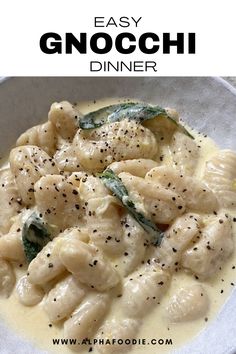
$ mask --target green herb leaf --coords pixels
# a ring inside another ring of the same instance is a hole
[[[109,123],[118,122],[124,119],[134,120],[140,124],[145,121],[160,116],[164,117],[170,121],[178,127],[182,132],[188,136],[193,139],[193,136],[180,124],[175,120],[169,116],[166,110],[158,106],[153,106],[141,103],[128,102],[130,103],[126,103],[111,105],[89,113],[80,118],[79,123],[79,127],[84,130],[97,128],[105,124]]]
[[[100,178],[104,184],[113,194],[115,196],[119,199],[133,217],[147,233],[151,235],[152,239],[152,243],[159,246],[164,235],[164,233],[157,227],[155,223],[148,219],[141,213],[137,211],[134,202],[130,198],[128,192],[121,179],[110,169],[106,169],[103,173],[99,175]]]
[[[26,221],[23,226],[22,235],[22,240],[25,254],[27,259],[29,263],[33,260],[46,244],[51,241],[49,233],[41,219],[35,214],[37,213],[32,213]]]

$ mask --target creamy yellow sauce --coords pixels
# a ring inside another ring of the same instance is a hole
[[[160,303],[143,319],[141,328],[138,333],[137,339],[145,339],[147,343],[154,339],[162,341],[171,340],[173,344],[139,345],[132,347],[132,353],[148,354],[161,353],[168,353],[180,347],[190,341],[212,321],[220,310],[233,289],[234,281],[236,285],[236,257],[235,251],[234,253],[217,274],[212,278],[204,282],[195,279],[193,275],[188,274],[183,271],[178,271],[173,275],[170,287]],[[15,290],[8,299],[0,298],[0,318],[11,328],[23,337],[28,339],[34,343],[36,347],[43,349],[49,352],[55,353],[72,354],[71,350],[64,345],[52,345],[52,338],[63,338],[63,325],[51,325],[47,316],[43,309],[42,303],[32,307],[27,307],[19,304]],[[190,285],[197,282],[203,284],[210,299],[210,305],[209,310],[205,317],[194,321],[175,324],[171,324],[165,319],[164,310],[168,302],[178,288],[186,285]],[[200,158],[197,170],[200,176],[205,161],[211,157],[218,149],[214,143],[210,138],[206,138],[193,132],[197,142],[201,146],[200,153]],[[93,101],[80,103],[78,105],[83,113],[94,110],[108,104],[117,103],[117,100],[107,100],[94,103]],[[115,298],[111,310],[107,316],[107,319],[121,316],[120,298]],[[17,279],[27,271],[24,267],[20,268],[17,264]],[[232,217],[236,217],[236,213],[226,210]],[[234,235],[236,234],[236,223],[233,223]],[[80,353],[87,353],[89,348],[87,347]],[[98,352],[94,348],[93,353]]]

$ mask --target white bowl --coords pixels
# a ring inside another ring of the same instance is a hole
[[[184,77],[178,78],[160,78],[156,77],[128,78],[124,77],[106,78],[101,77],[55,78],[37,77],[39,78],[13,78],[0,81],[0,151],[1,157],[15,141],[19,134],[28,128],[46,119],[49,108],[53,101],[68,100],[72,102],[110,97],[124,97],[135,98],[145,101],[175,108],[189,125],[209,135],[223,148],[230,148],[236,150],[236,90],[222,79],[205,77],[197,78]],[[215,320],[189,344],[174,352],[180,354],[211,354],[236,353],[236,292],[234,291]],[[15,335],[0,320],[0,353],[34,354],[43,353]]]

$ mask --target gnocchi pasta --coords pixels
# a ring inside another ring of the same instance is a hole
[[[55,326],[65,339],[94,340],[91,348],[86,349],[105,354],[123,352],[131,349],[131,341],[146,331],[150,317],[158,313],[154,320],[167,326],[189,325],[195,321],[204,320],[211,309],[210,284],[221,271],[226,268],[234,250],[234,230],[233,226],[236,198],[236,154],[229,150],[220,150],[205,157],[195,133],[183,126],[175,110],[140,103],[126,102],[108,106],[85,114],[77,105],[64,101],[53,103],[48,114],[48,121],[29,129],[19,137],[9,156],[9,164],[0,170],[0,296],[10,299],[16,295],[16,299],[30,311],[37,309],[46,317],[50,328]],[[79,345],[75,346],[68,342],[71,350],[84,351]],[[186,284],[176,285],[181,276],[188,280]],[[203,165],[204,169],[200,174],[198,168]]]

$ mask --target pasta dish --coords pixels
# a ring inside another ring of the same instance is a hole
[[[47,121],[24,132],[16,142],[0,171],[0,295],[0,308],[4,318],[11,324],[10,317],[15,317],[15,327],[21,327],[25,333],[34,340],[45,338],[42,347],[53,351],[49,343],[53,337],[77,340],[77,344],[67,341],[67,348],[54,347],[57,353],[71,351],[102,353],[128,352],[139,353],[157,353],[155,346],[132,346],[132,339],[144,338],[172,338],[174,345],[158,348],[166,353],[189,340],[208,324],[219,310],[233,287],[236,190],[236,154],[230,150],[220,150],[211,139],[185,125],[175,110],[138,102],[124,100],[113,104],[95,103],[93,109],[64,101],[52,104]]]

